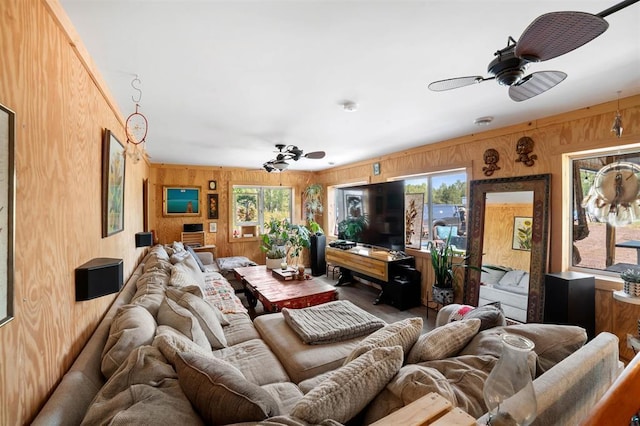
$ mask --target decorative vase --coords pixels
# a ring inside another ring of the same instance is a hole
[[[535,419],[537,412],[537,404],[528,362],[528,354],[534,349],[534,343],[530,340],[521,336],[507,333],[501,336],[503,347],[501,356],[488,377],[483,388],[483,396],[489,412],[489,422],[492,426],[511,425],[527,426]],[[508,401],[511,396],[515,396],[512,401]]]
[[[623,289],[624,293],[625,293],[633,297],[640,297],[640,283],[639,283],[624,281]]]
[[[454,300],[454,292],[453,288],[443,288],[432,285],[432,294],[433,300],[439,304],[444,305],[452,304]]]
[[[267,258],[266,261],[266,268],[269,269],[277,269],[281,267],[281,265],[285,260],[284,258],[280,258],[274,259]]]

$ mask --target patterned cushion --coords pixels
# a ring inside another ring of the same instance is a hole
[[[474,309],[474,307],[469,305],[458,305],[458,308],[450,314],[448,321],[449,322],[458,321],[464,318],[464,314],[465,315],[469,312]]]
[[[478,332],[481,322],[478,318],[452,322],[437,328],[421,336],[411,350],[408,356],[407,363],[415,363],[446,358],[456,355]]]
[[[112,374],[116,371],[127,358],[132,350],[140,346],[151,344],[156,330],[156,323],[152,315],[143,307],[130,304],[119,308],[111,323],[109,335],[103,350],[102,357],[101,371],[106,378],[110,378]]]
[[[188,398],[207,424],[225,424],[256,421],[263,420],[268,417],[279,415],[278,404],[270,394],[259,386],[246,380],[240,371],[225,361],[215,358],[202,357],[192,353],[179,353],[176,359],[176,367],[181,387]]]
[[[175,329],[200,346],[206,349],[210,349],[210,345],[207,338],[197,320],[188,310],[180,306],[166,296],[160,306],[157,317],[158,325],[167,325]]]
[[[338,422],[345,423],[361,411],[387,384],[402,366],[404,356],[401,346],[375,348],[364,354],[337,370],[298,401],[289,414],[312,424],[317,424],[326,419],[332,419]]]
[[[345,360],[344,365],[361,355],[376,347],[388,347],[400,345],[403,349],[403,353],[407,354],[411,348],[416,342],[422,332],[423,322],[422,318],[417,317],[403,320],[390,324],[376,331],[362,340],[352,352]]]
[[[247,308],[245,308],[239,298],[235,295],[235,291],[228,281],[219,275],[214,273],[214,276],[209,276],[209,273],[205,278],[205,283],[203,289],[204,299],[209,303],[217,308],[224,313],[236,313],[247,312]]]

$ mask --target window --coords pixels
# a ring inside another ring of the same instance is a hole
[[[287,187],[273,187],[251,186],[233,185],[233,201],[232,234],[234,238],[241,238],[256,237],[261,232],[263,224],[273,218],[280,219],[288,219],[290,222],[292,218],[292,189]]]
[[[638,183],[640,179],[640,152],[617,150],[571,158],[573,191],[572,207],[573,211],[570,256],[572,267],[603,271],[616,274],[630,268],[638,268],[640,257],[640,217],[637,212]],[[625,177],[623,186],[616,177]],[[614,202],[610,204],[616,197],[620,197],[620,203]]]
[[[422,214],[422,231],[420,241],[421,246],[425,247],[429,241],[442,239],[448,237],[451,233],[451,244],[462,250],[466,249],[467,205],[467,175],[465,170],[453,170],[444,172],[407,177],[405,179],[405,194],[424,194],[424,202]]]

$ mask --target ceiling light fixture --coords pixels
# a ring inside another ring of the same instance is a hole
[[[623,130],[623,126],[621,116],[619,109],[619,100],[621,92],[622,91],[617,91],[618,96],[617,103],[617,109],[615,118],[612,126],[611,131],[612,132],[619,138],[621,137]]]
[[[484,116],[486,117],[481,117],[474,120],[474,124],[480,126],[487,126],[492,122],[494,118],[490,116]]]
[[[322,151],[317,151],[304,154],[304,152],[296,146],[291,145],[277,144],[276,146],[278,154],[275,159],[269,160],[263,164],[263,168],[268,172],[272,172],[277,171],[281,172],[286,170],[289,166],[288,160],[297,161],[302,158],[319,159],[324,158],[326,152]]]

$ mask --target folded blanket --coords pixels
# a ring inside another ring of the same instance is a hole
[[[301,338],[305,344],[323,344],[337,342],[366,335],[386,325],[385,321],[365,311],[348,301],[335,301],[319,305],[300,309],[293,309],[283,308],[282,312],[287,323]]]

